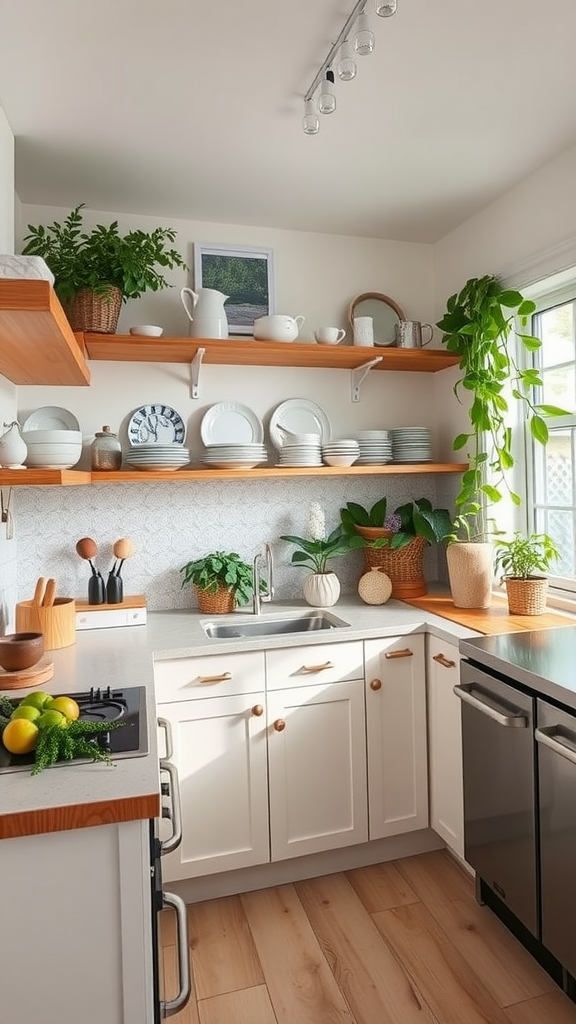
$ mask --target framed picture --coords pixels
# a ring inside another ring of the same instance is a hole
[[[204,287],[215,289],[228,296],[225,308],[230,335],[252,335],[254,320],[275,312],[272,250],[267,249],[209,245],[194,243],[194,272],[195,290]]]

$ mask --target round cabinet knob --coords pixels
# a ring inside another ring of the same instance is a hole
[[[285,720],[281,719],[277,719],[273,724],[274,730],[278,732],[282,732],[285,728],[286,724]]]
[[[264,708],[261,704],[257,704],[252,707],[252,715],[258,717],[262,716],[264,712]]]
[[[372,680],[371,681],[369,685],[370,685],[371,690],[376,691],[380,690],[382,686],[382,683],[380,679],[376,678]]]

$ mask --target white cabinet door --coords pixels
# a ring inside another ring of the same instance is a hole
[[[274,691],[268,694],[268,734],[270,798],[271,851],[274,861],[361,843],[367,841],[366,752],[363,680],[356,680],[310,685]]]
[[[460,656],[457,648],[432,636],[428,636],[427,678],[430,814],[430,825],[459,857],[464,858],[461,707],[461,705],[452,688],[459,682],[459,666]]]
[[[181,796],[183,840],[179,848],[163,858],[163,881],[194,877],[266,862],[269,858],[268,794],[266,747],[265,693],[261,691],[248,694],[198,699],[158,705],[158,714],[170,722],[174,748],[172,759],[178,770]]]
[[[390,637],[365,642],[366,699],[368,761],[369,829],[371,840],[423,828],[428,825],[426,729],[426,700],[424,635],[414,634],[397,638]]]

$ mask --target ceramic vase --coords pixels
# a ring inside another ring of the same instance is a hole
[[[333,605],[337,602],[340,595],[340,583],[338,578],[335,573],[331,572],[325,573],[312,573],[306,578],[303,588],[304,597],[308,604],[317,607],[328,607]]]
[[[15,421],[10,424],[4,424],[9,427],[6,432],[0,437],[0,466],[7,469],[22,468],[28,453],[26,444],[20,435],[19,424]]]
[[[487,608],[491,605],[493,572],[493,551],[492,544],[488,542],[455,542],[448,545],[446,553],[450,588],[454,605],[460,608]]]

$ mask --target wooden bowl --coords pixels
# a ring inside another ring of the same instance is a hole
[[[44,652],[44,633],[23,632],[6,635],[0,638],[0,666],[7,671],[17,671],[29,668],[39,662]]]

